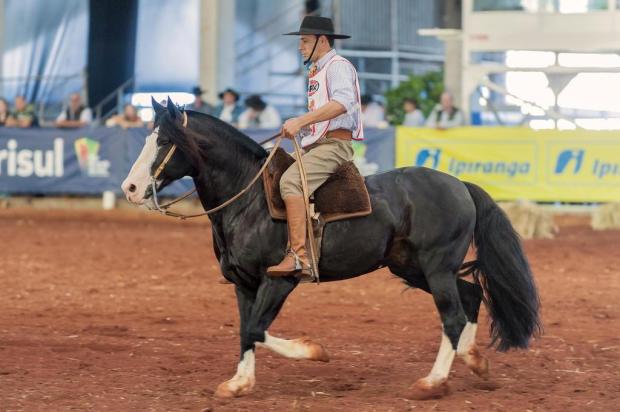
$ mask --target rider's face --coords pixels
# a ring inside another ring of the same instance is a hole
[[[299,50],[305,61],[308,58],[312,52],[316,39],[316,36],[312,35],[301,35],[300,37],[299,46]]]

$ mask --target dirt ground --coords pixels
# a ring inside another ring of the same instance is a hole
[[[353,280],[330,284],[300,286],[292,295],[270,332],[277,336],[290,338],[308,336],[323,344],[331,355],[330,364],[288,360],[261,348],[257,350],[257,386],[249,396],[224,402],[213,398],[216,386],[234,375],[238,358],[238,318],[233,286],[218,284],[220,276],[212,251],[210,230],[207,222],[181,222],[168,218],[125,212],[57,212],[29,210],[0,210],[0,410],[5,411],[263,411],[468,411],[605,411],[620,410],[620,231],[592,232],[584,218],[561,218],[558,239],[526,241],[526,247],[541,293],[545,334],[527,351],[504,353],[483,349],[491,364],[491,377],[487,382],[471,374],[460,359],[455,361],[450,380],[452,394],[440,400],[412,401],[403,398],[409,386],[430,371],[440,342],[440,324],[430,297],[420,290],[406,290],[401,282],[384,270]],[[478,341],[488,345],[487,318],[483,309]]]

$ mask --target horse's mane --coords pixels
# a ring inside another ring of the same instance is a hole
[[[182,129],[177,122],[166,111],[159,120],[160,134],[170,138],[171,142],[177,145],[178,149],[185,154],[193,165],[201,172],[204,168],[205,151],[216,142],[222,142],[231,152],[231,161],[258,163],[267,156],[267,152],[264,148],[247,136],[229,124],[213,116],[193,111],[186,111],[189,119],[195,120],[190,128]]]

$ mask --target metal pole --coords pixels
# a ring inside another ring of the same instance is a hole
[[[398,7],[397,0],[390,0],[391,40],[391,49],[392,53],[391,62],[391,87],[394,88],[398,86],[399,82],[399,66],[398,43]]]
[[[86,106],[90,106],[89,96],[88,85],[88,71],[85,67],[82,71],[81,75],[82,79],[82,93]]]
[[[117,92],[117,103],[116,112],[120,114],[121,110],[123,102],[124,87],[120,87]]]
[[[0,56],[4,56],[5,40],[5,34],[4,36],[5,30],[4,31],[5,23],[5,0],[0,0],[0,26],[3,30],[0,30]],[[5,97],[5,90],[4,92],[5,85],[5,81],[0,81],[0,95]],[[0,59],[0,78],[4,77],[3,76],[3,70],[2,59]]]

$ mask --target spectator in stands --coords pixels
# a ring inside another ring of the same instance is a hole
[[[242,106],[238,104],[239,94],[235,90],[228,88],[219,94],[219,98],[223,101],[215,109],[213,115],[226,122],[235,125],[239,122],[239,117],[244,110]]]
[[[124,106],[123,113],[116,115],[112,117],[106,121],[106,126],[109,127],[119,126],[124,129],[131,128],[139,128],[144,127],[144,123],[138,115],[136,107],[129,103]]]
[[[448,92],[442,92],[440,99],[440,104],[437,104],[427,119],[425,127],[441,129],[445,129],[462,126],[464,125],[464,123],[461,111],[453,105],[453,96]]]
[[[382,105],[374,101],[371,95],[367,94],[361,96],[360,101],[361,105],[362,119],[362,123],[364,127],[376,128],[385,126],[385,111]]]
[[[214,108],[212,105],[202,100],[202,96],[205,92],[200,86],[196,86],[192,89],[192,93],[194,96],[194,102],[186,107],[186,109],[199,112],[206,114],[213,114]]]
[[[247,108],[239,117],[239,128],[243,129],[248,128],[276,129],[281,127],[282,123],[280,115],[276,109],[272,106],[263,101],[261,97],[257,95],[252,95],[245,100],[245,104]]]
[[[78,93],[72,93],[69,98],[69,104],[58,116],[55,123],[56,127],[63,128],[77,128],[86,126],[92,122],[92,111],[82,103],[81,95]]]
[[[10,127],[26,128],[38,126],[34,105],[27,103],[24,95],[19,95],[15,97],[15,108],[9,117],[6,121],[5,126]]]
[[[418,108],[417,102],[414,99],[408,98],[403,101],[403,109],[405,112],[405,116],[403,126],[414,127],[423,127],[425,123],[425,119],[423,114]]]
[[[6,123],[10,116],[10,111],[9,104],[7,100],[3,98],[0,98],[0,126],[4,126]]]

